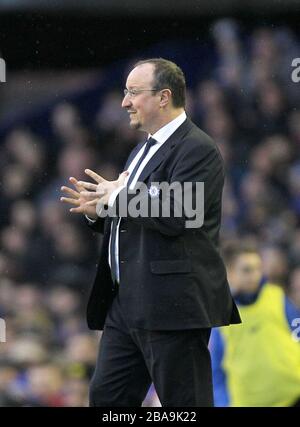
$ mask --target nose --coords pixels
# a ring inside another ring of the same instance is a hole
[[[121,106],[123,107],[121,108],[127,108],[131,106],[132,104],[128,95],[128,94],[124,96]]]

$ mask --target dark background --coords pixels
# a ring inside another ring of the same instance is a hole
[[[274,27],[287,25],[296,31],[299,23],[300,2],[291,0],[239,1],[171,1],[167,0],[161,1],[78,1],[74,1],[29,1],[25,2],[11,1],[0,1],[0,52],[7,62],[8,72],[23,68],[28,69],[58,68],[65,69],[92,66],[101,66],[137,53],[144,48],[166,39],[181,40],[191,40],[203,43],[209,34],[212,22],[221,17],[229,17],[237,19],[245,32],[258,25]]]

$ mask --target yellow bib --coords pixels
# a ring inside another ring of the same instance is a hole
[[[223,367],[227,376],[227,384],[231,402],[231,406],[291,406],[300,396],[300,344],[293,339],[291,330],[286,319],[284,304],[285,299],[283,290],[278,286],[271,284],[265,284],[256,302],[248,306],[239,306],[239,310],[243,323],[239,325],[233,325],[220,329],[224,342],[224,352]]]

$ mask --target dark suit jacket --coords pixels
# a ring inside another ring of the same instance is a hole
[[[120,285],[116,289],[112,283],[108,257],[108,247],[110,234],[111,218],[100,218],[92,225],[93,229],[104,234],[101,255],[97,273],[88,304],[87,316],[88,324],[91,329],[103,329],[106,315],[114,297],[118,291],[125,318],[131,327],[153,330],[174,330],[215,327],[240,322],[240,318],[228,286],[225,267],[217,249],[221,215],[221,200],[224,177],[223,163],[219,152],[214,142],[194,124],[188,118],[152,157],[138,179],[151,187],[151,182],[163,181],[170,182],[204,182],[204,224],[198,228],[185,228],[185,217],[158,218],[139,218],[122,217],[119,230],[119,253]],[[124,171],[141,147],[141,143],[131,152]],[[122,192],[128,191],[126,187],[117,198],[116,207]]]

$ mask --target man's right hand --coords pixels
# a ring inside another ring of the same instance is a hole
[[[87,203],[93,200],[98,200],[101,195],[97,191],[97,185],[91,183],[89,189],[93,189],[93,191],[87,192],[85,187],[74,177],[70,177],[69,180],[75,188],[75,190],[66,186],[62,186],[60,189],[70,197],[61,197],[60,200],[62,202],[71,204],[73,206],[69,211],[73,213],[78,213],[87,215],[90,219],[97,219],[98,217],[96,210],[96,204],[92,205]],[[85,191],[85,195],[81,192]],[[86,194],[89,193],[89,195]]]

